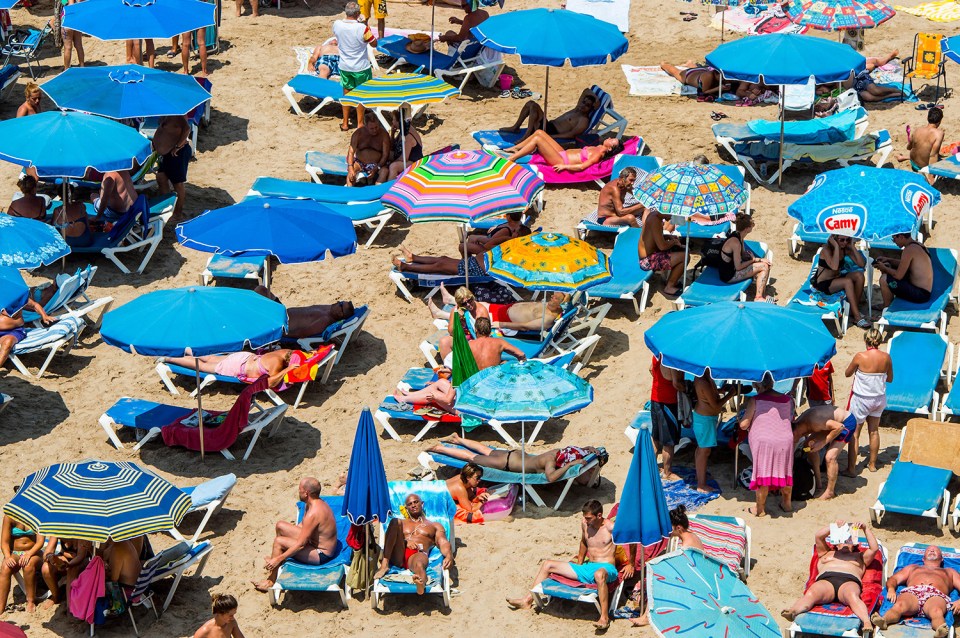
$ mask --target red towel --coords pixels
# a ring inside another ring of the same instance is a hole
[[[70,612],[77,618],[89,624],[93,624],[96,607],[97,599],[105,596],[105,570],[103,560],[95,555],[89,562],[87,566],[72,583],[70,588],[69,605]]]
[[[219,451],[229,448],[236,440],[240,432],[248,425],[250,406],[255,394],[268,388],[268,375],[262,375],[255,381],[245,387],[228,413],[224,422],[216,427],[203,427],[204,451]],[[168,446],[179,446],[194,450],[200,450],[200,428],[181,425],[181,421],[193,415],[196,411],[162,428],[161,433],[164,443]],[[222,412],[209,412],[214,415],[223,414]]]

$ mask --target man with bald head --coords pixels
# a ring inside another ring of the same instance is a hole
[[[271,555],[265,558],[265,568],[269,573],[265,580],[252,583],[258,591],[267,592],[274,586],[280,566],[287,560],[291,558],[301,563],[316,565],[326,563],[339,553],[340,544],[337,538],[336,522],[332,511],[328,504],[320,498],[321,486],[319,480],[313,477],[307,477],[300,481],[298,492],[299,500],[305,504],[303,517],[299,525],[279,520],[276,525],[276,536],[274,540]]]

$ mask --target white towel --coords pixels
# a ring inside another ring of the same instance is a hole
[[[696,95],[696,89],[682,84],[664,71],[658,66],[634,66],[622,64],[621,67],[630,87],[628,94],[638,96]]]
[[[590,15],[598,19],[617,26],[620,31],[624,33],[628,32],[630,4],[630,0],[567,0],[566,9],[572,11]]]

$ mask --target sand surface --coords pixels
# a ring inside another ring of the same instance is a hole
[[[197,454],[150,444],[138,454],[112,448],[96,420],[117,397],[130,396],[190,406],[189,395],[171,397],[159,383],[150,359],[120,352],[87,331],[80,346],[57,360],[39,383],[7,370],[0,388],[17,400],[0,418],[0,483],[9,491],[29,472],[52,462],[90,458],[139,460],[182,486],[233,471],[240,479],[223,512],[210,523],[206,536],[216,546],[202,578],[185,578],[173,604],[158,622],[137,610],[142,630],[158,638],[190,635],[208,616],[210,592],[229,592],[239,597],[241,625],[247,636],[350,635],[362,631],[385,635],[448,636],[478,629],[519,636],[593,632],[594,611],[589,606],[554,603],[542,614],[508,610],[502,598],[526,592],[541,559],[570,557],[577,550],[580,503],[593,497],[609,505],[618,499],[631,454],[622,430],[649,397],[649,357],[641,335],[673,305],[658,293],[638,319],[629,304],[616,304],[598,333],[603,337],[585,374],[596,389],[596,403],[581,412],[548,424],[534,452],[562,444],[605,445],[612,455],[599,489],[574,488],[561,511],[534,508],[506,522],[458,528],[457,589],[450,612],[441,610],[437,600],[388,599],[383,614],[356,600],[343,612],[334,594],[294,593],[278,609],[248,584],[260,575],[276,521],[292,517],[298,479],[317,475],[328,492],[346,466],[360,408],[379,404],[407,368],[423,364],[416,345],[433,331],[424,305],[402,301],[386,276],[390,257],[402,242],[416,252],[456,254],[453,226],[391,224],[374,247],[335,261],[279,268],[273,289],[289,306],[348,299],[371,306],[370,318],[325,387],[313,386],[300,410],[291,411],[276,438],[260,441],[250,461],[231,463],[214,454],[201,463]],[[335,105],[313,118],[296,118],[279,90],[297,69],[292,48],[325,40],[342,4],[325,0],[309,9],[300,2],[254,17],[235,18],[232,3],[224,9],[221,50],[209,59],[214,92],[212,123],[200,133],[198,160],[190,166],[186,211],[191,215],[240,200],[258,175],[304,180],[303,153],[309,149],[344,153],[348,136],[339,131]],[[649,152],[673,163],[702,153],[721,162],[710,131],[710,110],[724,110],[733,122],[776,115],[776,107],[742,108],[704,104],[681,97],[631,98],[618,63],[645,65],[702,58],[720,42],[720,33],[708,26],[710,8],[670,1],[632,0],[630,50],[619,62],[600,68],[554,70],[550,75],[550,111],[569,106],[584,87],[596,82],[612,93],[617,110],[630,119],[628,134],[644,136]],[[791,517],[771,505],[772,517],[751,521],[755,564],[748,583],[774,615],[802,591],[814,530],[833,519],[864,520],[893,459],[904,418],[883,418],[881,472],[841,480],[836,501],[800,503]],[[793,223],[785,209],[810,183],[812,171],[789,170],[782,189],[754,189],[755,239],[767,242],[775,252],[773,290],[788,299],[808,273],[811,249],[794,261],[785,250]],[[418,122],[428,150],[455,142],[472,149],[471,130],[507,125],[522,103],[469,83],[464,96],[430,108],[427,118]],[[207,256],[175,245],[171,227],[144,276],[124,276],[103,258],[93,288],[94,296],[112,295],[120,304],[148,291],[196,283]],[[572,234],[577,221],[596,204],[596,186],[549,189],[539,226]],[[897,46],[907,56],[916,31],[950,30],[902,13],[867,37],[867,53],[880,55]],[[955,545],[954,536],[926,520],[890,517],[878,534],[892,555],[903,542],[918,541]],[[724,493],[700,511],[742,516],[753,495],[732,485],[732,455],[720,451],[711,468]],[[889,129],[897,152],[905,150],[904,124],[921,125],[925,118],[910,105],[870,106],[870,130]],[[13,611],[7,617],[25,627],[29,636],[80,635],[85,629],[65,613]],[[410,443],[414,430],[403,429],[404,442],[380,439],[389,480],[404,479],[425,444]],[[956,188],[947,184],[930,246],[957,246]],[[388,27],[426,28],[429,8],[393,1]],[[84,39],[89,62],[122,63],[122,45]],[[861,345],[862,331],[853,327],[839,344],[835,365],[841,371]],[[543,93],[543,68],[521,66],[511,57],[509,70],[533,90]],[[40,25],[51,12],[46,1],[33,10],[14,9],[14,24]],[[236,395],[234,388],[218,388],[205,394],[205,406],[227,409]],[[17,170],[0,163],[0,198],[12,196]],[[48,47],[42,60],[48,80],[59,68],[59,52]],[[25,78],[0,108],[2,117],[13,117]],[[104,637],[133,635],[122,619],[99,630]],[[654,635],[618,620],[608,635]],[[957,137],[950,99],[945,120],[948,141]],[[541,6],[531,0],[508,0],[507,10]],[[460,12],[438,6],[438,26]],[[58,272],[51,268],[31,274],[35,284]],[[697,21],[681,22],[680,10],[700,12]],[[847,396],[849,382],[836,376],[838,396]],[[947,336],[957,342],[960,326],[954,319]],[[179,70],[179,66],[161,55],[159,67]],[[88,262],[78,257],[66,261],[70,271]],[[613,241],[599,238],[598,245],[609,251]],[[678,463],[693,466],[690,451]],[[496,442],[482,429],[475,435]]]

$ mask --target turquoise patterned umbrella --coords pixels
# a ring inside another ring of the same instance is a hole
[[[747,200],[747,192],[713,165],[685,162],[676,164],[670,164],[648,174],[635,186],[635,196],[646,208],[652,208],[664,214],[683,217],[700,214],[716,217],[738,212]]]
[[[23,269],[31,269],[50,264],[70,253],[70,248],[54,227],[37,220],[0,214],[0,265]]]
[[[896,15],[896,11],[889,5],[879,0],[793,0],[784,6],[787,16],[795,23],[824,31],[839,31],[847,29],[863,29],[876,27]]]

